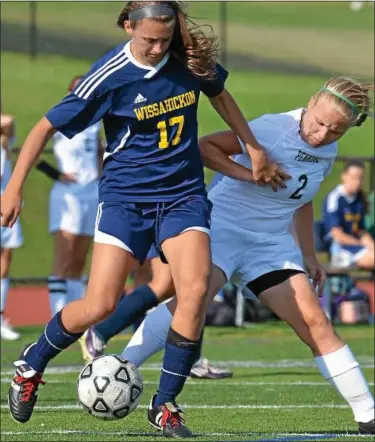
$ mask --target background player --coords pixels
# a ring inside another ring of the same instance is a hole
[[[1,227],[1,295],[1,307],[0,311],[1,317],[1,339],[10,340],[15,340],[20,337],[19,333],[14,330],[4,316],[4,312],[6,305],[7,298],[9,290],[9,282],[8,275],[14,249],[22,246],[23,242],[22,229],[18,219],[12,229],[5,227]],[[9,159],[7,131],[1,128],[1,159],[0,163],[1,169],[1,194],[4,191],[11,175],[11,164]]]
[[[363,163],[356,161],[350,161],[345,165],[341,175],[341,184],[329,193],[324,201],[323,214],[323,223],[326,234],[325,238],[330,244],[331,264],[336,267],[349,267],[353,265],[370,270],[374,270],[374,241],[370,234],[365,230],[365,219],[368,208],[368,204],[365,192],[363,189],[364,173],[364,167]]]
[[[53,148],[57,163],[57,171],[44,161],[39,162],[37,168],[45,173],[56,181],[50,192],[49,209],[49,230],[54,236],[54,257],[51,274],[48,279],[49,298],[52,315],[56,314],[67,303],[81,298],[84,291],[84,285],[81,279],[90,245],[94,235],[95,223],[98,201],[98,186],[103,154],[100,137],[100,123],[98,122],[69,139],[58,131],[52,136]],[[76,86],[83,76],[76,76],[71,81],[68,88],[69,94]]]

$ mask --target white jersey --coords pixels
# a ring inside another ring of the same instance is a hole
[[[53,145],[54,153],[56,157],[58,170],[63,173],[74,174],[78,184],[83,186],[98,179],[99,174],[98,167],[98,140],[100,128],[100,123],[98,122],[70,139],[58,132],[53,137]]]
[[[1,194],[4,192],[7,185],[10,179],[12,171],[10,160],[7,157],[7,152],[2,146],[1,149],[1,160],[0,164],[1,168]]]
[[[248,124],[259,143],[263,146],[270,160],[280,165],[282,169],[292,177],[286,184],[286,189],[278,189],[277,193],[273,193],[271,186],[262,186],[225,177],[209,192],[209,197],[213,204],[213,210],[212,217],[235,224],[239,227],[249,231],[279,235],[288,233],[295,212],[298,208],[312,200],[325,177],[330,171],[337,155],[337,142],[317,148],[313,148],[302,140],[299,133],[300,123],[303,109],[299,109],[281,114],[266,114]],[[243,145],[244,153],[235,157],[235,162],[251,169],[251,159]]]

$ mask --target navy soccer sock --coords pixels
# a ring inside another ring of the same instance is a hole
[[[43,373],[49,361],[59,354],[60,352],[68,347],[79,339],[83,333],[76,333],[74,334],[66,330],[61,319],[61,311],[55,315],[47,325],[44,331],[38,340],[36,344],[31,347],[25,356],[25,359],[28,365],[38,373]]]
[[[155,398],[154,407],[169,402],[174,402],[177,396],[182,390],[187,378],[190,374],[191,369],[199,354],[200,340],[194,341],[185,338],[170,328],[167,339],[163,361],[163,365],[156,400]]]
[[[122,297],[114,312],[105,320],[95,326],[94,331],[104,342],[108,342],[110,338],[117,334],[126,327],[131,325],[147,312],[151,308],[155,307],[159,302],[155,294],[148,285],[140,287],[133,291],[130,295]]]

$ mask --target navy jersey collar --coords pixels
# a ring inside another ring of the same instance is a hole
[[[164,65],[168,62],[170,56],[169,52],[167,52],[160,62],[155,66],[150,66],[144,65],[137,61],[133,55],[130,49],[130,45],[131,41],[129,41],[124,47],[124,52],[132,64],[133,64],[139,68],[148,71],[144,77],[145,78],[152,78],[155,74],[159,72]]]

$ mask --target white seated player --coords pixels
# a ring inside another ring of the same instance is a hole
[[[3,315],[6,305],[9,288],[9,282],[8,275],[14,249],[21,247],[23,244],[23,239],[21,226],[19,218],[12,228],[5,227],[1,227],[1,260],[0,264],[1,272],[1,307],[0,311],[1,317],[1,339],[8,340],[15,340],[20,337],[19,333],[15,331],[4,317]],[[0,163],[1,167],[1,192],[2,194],[10,178],[12,169],[10,161],[8,157],[8,151],[7,147],[8,138],[5,134],[1,134],[1,159]]]
[[[369,113],[370,101],[368,91],[369,87],[349,78],[339,77],[329,80],[310,100],[307,107],[284,113],[263,115],[249,124],[258,141],[264,146],[271,161],[279,164],[291,177],[286,187],[274,193],[270,187],[252,183],[251,159],[232,131],[218,133],[204,137],[200,143],[202,156],[206,166],[226,175],[208,194],[213,204],[211,231],[213,267],[208,299],[208,303],[228,280],[241,287],[247,287],[272,311],[291,326],[301,340],[310,347],[317,367],[324,378],[333,385],[350,406],[361,433],[374,434],[374,400],[356,359],[350,349],[338,336],[320,306],[317,294],[321,295],[325,281],[325,272],[316,258],[313,233],[313,198],[325,178],[330,172],[337,155],[337,141],[352,127],[361,125]],[[153,354],[163,348],[176,304],[175,298],[167,304],[160,305],[148,315],[121,355],[139,366]],[[148,416],[149,422],[155,427],[160,427],[158,416],[151,400]],[[290,232],[293,224],[299,247]],[[235,154],[234,162],[229,158]]]

